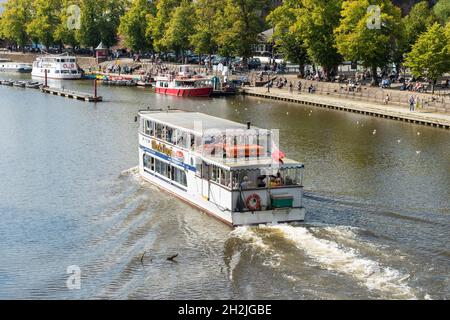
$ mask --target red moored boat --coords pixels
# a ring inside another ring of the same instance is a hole
[[[177,76],[160,76],[156,78],[155,92],[161,94],[185,97],[209,97],[213,91],[213,87],[211,79],[200,76],[196,76],[191,73],[188,66],[180,66],[179,71]]]

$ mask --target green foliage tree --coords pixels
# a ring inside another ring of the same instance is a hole
[[[4,10],[1,16],[0,23],[0,34],[2,38],[6,39],[15,43],[22,48],[27,44],[29,40],[29,36],[25,27],[30,19],[32,14],[31,9],[31,0],[8,0],[4,5]]]
[[[116,44],[118,39],[117,35],[118,33],[118,28],[120,24],[120,20],[121,16],[125,13],[125,8],[128,0],[102,0],[98,2],[103,2],[103,11],[100,20],[100,27],[101,39],[106,46],[110,47]]]
[[[80,0],[81,16],[81,27],[76,33],[76,39],[83,45],[91,47],[95,47],[102,41],[108,47],[113,46],[117,41],[117,31],[120,21],[120,17],[125,11],[125,0],[104,0],[100,1],[96,0]]]
[[[56,26],[53,36],[55,41],[64,44],[70,45],[74,47],[79,44],[76,38],[76,32],[80,27],[80,15],[81,11],[80,6],[80,0],[62,0],[61,9],[59,13],[59,22]]]
[[[162,40],[163,45],[167,48],[173,49],[176,53],[181,52],[184,61],[184,54],[185,50],[189,49],[190,44],[189,39],[194,32],[195,14],[195,10],[191,3],[187,0],[183,0],[181,4],[175,9],[167,26],[167,29]]]
[[[218,14],[221,1],[219,0],[198,0],[194,3],[195,11],[195,21],[194,32],[190,38],[190,42],[194,50],[197,54],[208,54],[211,56],[217,49],[217,28],[215,27],[216,15]]]
[[[446,25],[450,20],[450,1],[446,0],[439,0],[433,8],[433,11],[438,20],[442,25]]]
[[[302,5],[299,10],[297,20],[294,27],[301,35],[307,48],[308,55],[313,62],[322,66],[328,78],[332,69],[335,73],[339,64],[343,58],[336,48],[336,41],[333,31],[339,24],[341,15],[340,11],[343,0],[301,0]]]
[[[440,77],[446,72],[450,71],[450,48],[449,44],[450,40],[450,28],[447,24],[446,28],[442,27],[439,23],[435,23],[424,33],[420,35],[417,41],[413,46],[412,51],[406,56],[405,64],[411,71],[414,76],[419,77],[425,77],[432,81],[432,91],[434,94],[434,87],[437,80]]]
[[[260,18],[261,9],[266,6],[266,0],[225,0],[224,9],[217,15],[216,24],[219,31],[217,39],[218,47],[220,53],[225,56],[235,55],[243,57],[244,66],[248,58],[252,56],[254,45],[257,41],[258,34],[263,30],[263,24]]]
[[[123,36],[126,46],[135,51],[144,51],[152,49],[152,38],[146,34],[147,24],[148,24],[147,20],[150,15],[155,14],[155,7],[152,1],[146,0],[133,0],[129,9],[121,18],[118,30],[119,35]]]
[[[62,2],[61,0],[33,0],[32,5],[33,10],[32,11],[33,13],[31,21],[27,25],[26,30],[32,39],[42,44],[47,47],[55,43],[54,34],[55,26],[60,24],[60,14]]]
[[[409,49],[416,41],[419,35],[427,30],[436,20],[432,11],[429,6],[428,1],[421,1],[415,5],[407,16],[403,18],[407,49]]]
[[[165,32],[167,29],[167,25],[169,22],[174,9],[180,5],[180,0],[159,0],[156,5],[156,14],[148,17],[147,36],[151,36],[153,40],[153,45],[156,51],[160,52],[165,51],[168,49],[165,45],[166,43],[164,40]]]
[[[308,60],[307,50],[301,34],[295,27],[295,23],[300,14],[301,2],[294,0],[288,0],[283,2],[283,4],[275,9],[268,15],[267,20],[274,30],[273,36],[273,40],[277,51],[283,54],[284,58],[294,63],[298,63],[300,67],[300,73],[303,78],[304,74],[304,66]]]
[[[373,78],[372,85],[378,85],[377,72],[377,67],[384,67],[393,60],[393,55],[398,41],[402,36],[401,12],[399,8],[394,6],[389,0],[345,0],[342,6],[342,19],[339,26],[335,29],[336,41],[336,47],[338,51],[345,59],[362,62],[363,66],[371,69]],[[377,5],[380,11],[372,11],[370,5]]]

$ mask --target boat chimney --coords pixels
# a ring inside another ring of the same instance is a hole
[[[247,121],[247,130],[250,130],[251,128],[251,122],[249,121]]]

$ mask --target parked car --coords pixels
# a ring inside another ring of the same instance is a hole
[[[258,58],[253,58],[249,60],[248,64],[248,68],[249,70],[253,69],[257,69],[261,67],[261,60]]]

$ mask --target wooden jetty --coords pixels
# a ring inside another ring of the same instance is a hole
[[[40,90],[44,93],[70,98],[78,100],[81,100],[91,102],[99,102],[103,100],[102,96],[97,96],[86,93],[73,91],[65,90],[57,88],[44,87]]]

